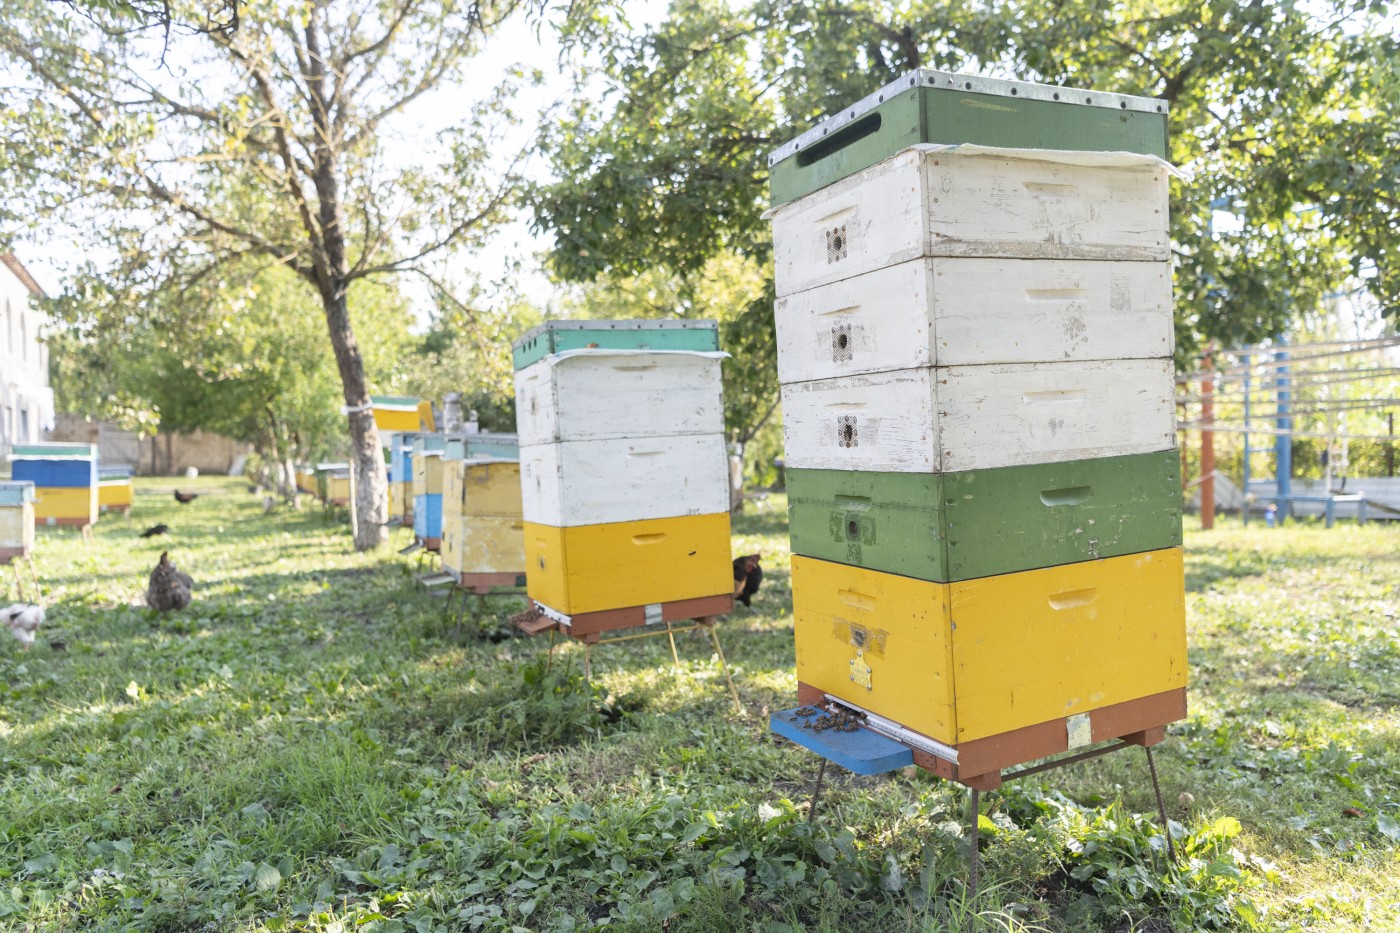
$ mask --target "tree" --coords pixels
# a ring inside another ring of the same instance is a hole
[[[918,67],[968,71],[1162,97],[1171,104],[1171,159],[1196,173],[1195,183],[1173,189],[1179,356],[1183,359],[1210,338],[1231,345],[1273,336],[1349,278],[1359,278],[1391,316],[1400,316],[1400,208],[1395,197],[1400,176],[1399,43],[1378,21],[1385,5],[1371,0],[1248,2],[1222,0],[1083,0],[1053,3],[999,0],[976,4],[759,0],[737,7],[715,0],[673,6],[670,19],[644,37],[620,29],[594,42],[606,47],[598,73],[582,77],[607,86],[605,102],[581,98],[562,127],[545,138],[556,180],[535,192],[535,225],[556,237],[550,264],[564,278],[581,281],[663,267],[688,280],[713,256],[730,249],[767,267],[772,257],[766,220],[766,154],[824,116]],[[1239,235],[1216,236],[1211,203],[1223,199],[1246,221]],[[770,329],[771,295],[753,305],[747,321],[755,334]],[[755,338],[755,352],[772,352]]]
[[[434,265],[452,248],[471,248],[504,213],[516,187],[515,163],[492,158],[509,113],[509,89],[504,87],[433,141],[421,141],[412,152],[390,151],[385,136],[409,106],[437,88],[465,79],[465,66],[495,25],[527,2],[435,0],[270,2],[242,9],[238,28],[180,39],[181,62],[156,67],[165,47],[130,32],[98,2],[79,17],[43,0],[13,0],[0,24],[0,59],[25,77],[0,92],[7,132],[0,142],[0,181],[34,196],[0,206],[0,238],[58,220],[81,232],[95,253],[115,257],[105,272],[143,303],[116,313],[142,316],[158,305],[170,313],[167,325],[178,326],[184,305],[149,300],[160,293],[177,295],[233,264],[251,261],[288,268],[313,288],[337,367],[349,428],[357,494],[356,548],[373,548],[386,540],[387,486],[380,441],[370,411],[364,349],[350,302],[357,282],[410,271],[435,280]],[[194,22],[202,8],[186,0],[171,0],[176,21]]]
[[[208,429],[255,445],[266,463],[276,465],[279,490],[288,497],[294,493],[294,462],[299,458],[321,458],[340,452],[342,419],[336,399],[337,373],[333,353],[316,325],[317,296],[283,266],[260,268],[248,262],[248,269],[231,266],[181,295],[157,294],[153,300],[180,303],[180,309],[149,307],[140,317],[118,313],[132,298],[98,275],[75,278],[53,310],[67,326],[56,334],[54,385],[59,410],[103,415],[144,433]],[[398,294],[377,283],[359,282],[354,285],[360,332],[366,336],[366,376],[377,391],[396,391],[400,363],[418,343],[406,331],[412,316]]]

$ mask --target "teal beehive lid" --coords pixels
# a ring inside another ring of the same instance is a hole
[[[442,456],[446,451],[447,439],[444,435],[436,434],[420,433],[412,440],[412,454],[415,459],[426,456]]]
[[[32,482],[5,481],[0,483],[0,506],[11,507],[34,501],[34,492],[35,488]]]
[[[14,445],[9,456],[10,461],[23,460],[97,460],[97,446],[88,444],[50,443],[36,443],[23,445]]]
[[[1167,101],[1152,98],[922,69],[909,73],[867,97],[830,116],[769,155],[771,204],[775,207],[801,197],[891,157],[909,146],[925,143],[1084,151],[1124,151],[1167,158]]]
[[[713,320],[550,320],[530,330],[512,343],[515,370],[520,370],[551,354],[586,349],[695,351],[710,352],[718,350],[717,322]]]

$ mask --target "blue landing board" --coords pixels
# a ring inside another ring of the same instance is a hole
[[[798,715],[812,712],[815,707],[799,707],[794,709],[776,712],[770,715],[770,727],[771,731],[857,774],[870,775],[891,771],[914,764],[912,751],[902,744],[864,728],[857,728],[852,731],[839,731],[835,729],[816,730],[813,726],[831,717],[825,711],[817,710],[814,715]]]

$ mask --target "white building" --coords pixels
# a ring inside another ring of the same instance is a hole
[[[10,445],[40,441],[43,431],[53,429],[54,401],[49,381],[49,352],[42,338],[46,320],[30,299],[45,297],[41,288],[13,254],[0,254],[0,457],[9,452]]]

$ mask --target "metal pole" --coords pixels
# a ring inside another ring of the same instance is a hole
[[[825,772],[827,767],[828,761],[824,756],[821,760],[819,771],[814,787],[809,808],[808,821],[809,823],[813,822],[816,813],[819,796],[822,789]]]
[[[1277,410],[1276,427],[1279,432],[1276,438],[1276,477],[1279,499],[1278,523],[1280,527],[1291,512],[1291,504],[1288,499],[1291,494],[1291,440],[1292,420],[1289,414],[1291,395],[1290,367],[1286,365],[1289,355],[1286,350],[1277,350],[1274,357],[1279,363],[1276,368]],[[1281,334],[1277,339],[1281,345],[1284,339]]]
[[[1151,776],[1154,792],[1165,837],[1168,855],[1172,864],[1176,865],[1176,856],[1167,813],[1163,800],[1151,746],[1144,746]]]
[[[1214,421],[1214,402],[1213,398],[1214,384],[1213,362],[1208,348],[1203,361],[1202,392],[1201,472],[1201,521],[1203,530],[1212,530],[1215,508],[1215,486],[1214,481],[1215,467],[1214,436],[1210,428]]]
[[[979,883],[979,854],[980,828],[979,791],[975,788],[970,788],[971,831],[970,850],[970,900],[975,901],[977,895]]]
[[[1244,368],[1243,377],[1243,416],[1244,422],[1242,468],[1242,492],[1243,500],[1241,513],[1243,524],[1247,526],[1249,517],[1250,452],[1251,453],[1249,428],[1250,414],[1250,400],[1251,378],[1250,358],[1247,354],[1242,360]]]
[[[1392,439],[1387,444],[1387,475],[1392,478],[1395,474],[1395,444],[1393,439],[1395,430],[1394,412],[1388,414],[1388,433]]]

